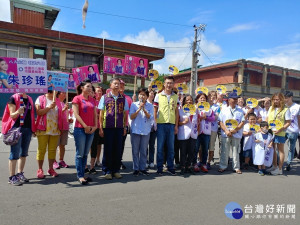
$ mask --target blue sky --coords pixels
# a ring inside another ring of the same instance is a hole
[[[112,1],[96,0],[89,0],[89,7],[86,22],[86,29],[82,28],[81,10],[75,10],[67,7],[81,9],[85,0],[31,0],[35,2],[39,2],[61,9],[53,29],[73,33],[104,38],[163,48],[167,49],[165,59],[154,62],[154,66],[160,73],[167,72],[168,66],[172,64],[183,69],[191,66],[191,54],[190,50],[194,35],[193,25],[206,24],[206,30],[201,36],[200,48],[205,52],[200,52],[199,64],[206,66],[244,58],[261,62],[300,70],[300,22],[299,11],[300,1],[296,0],[259,0],[245,1],[229,0],[225,1],[219,0],[212,0],[208,1],[202,0],[154,0],[150,1],[140,0],[116,0]],[[9,21],[9,0],[0,0],[1,7],[0,12],[0,20]],[[100,13],[112,14],[173,23],[183,25],[181,26],[137,20],[105,15]]]

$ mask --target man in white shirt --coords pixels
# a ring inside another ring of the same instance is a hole
[[[286,133],[286,138],[288,141],[288,145],[289,149],[287,163],[286,170],[290,172],[290,166],[292,159],[293,161],[295,150],[296,144],[298,137],[299,132],[300,116],[300,105],[297,104],[293,102],[293,92],[289,91],[285,91],[285,103],[288,108],[289,108],[291,115],[291,123],[289,127],[287,128]]]
[[[237,105],[237,101],[238,97],[235,92],[231,92],[228,96],[228,100],[229,106],[222,108],[219,118],[221,130],[222,140],[220,161],[220,165],[219,172],[224,172],[228,165],[228,158],[230,149],[232,148],[233,154],[233,158],[232,165],[233,169],[237,174],[241,174],[239,158],[240,141],[242,137],[242,132],[245,120],[243,111]],[[225,125],[227,119],[233,119],[237,121],[238,125],[236,128],[229,130]]]

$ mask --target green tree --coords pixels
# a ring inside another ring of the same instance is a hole
[[[156,79],[162,82],[163,84],[164,82],[164,80],[167,75],[168,77],[168,74],[160,74],[158,78]]]

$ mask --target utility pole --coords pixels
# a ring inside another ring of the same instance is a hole
[[[200,24],[200,25],[198,28],[195,24],[194,27],[195,34],[194,38],[192,54],[192,64],[191,71],[190,88],[190,93],[195,99],[195,91],[197,87],[197,63],[199,62],[198,57],[200,55],[197,50],[197,42],[199,42],[202,40],[198,40],[198,29],[200,33],[202,30],[204,33],[206,25],[204,24]]]

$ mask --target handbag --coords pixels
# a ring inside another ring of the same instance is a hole
[[[18,143],[19,140],[22,135],[21,131],[20,133],[21,127],[21,126],[19,127],[13,127],[5,134],[3,134],[3,141],[6,145],[10,145],[12,146]],[[29,107],[29,100],[28,100],[26,108],[24,115],[24,119],[25,118]]]
[[[22,134],[20,131],[21,129],[21,127],[13,127],[6,133],[8,134],[3,134],[3,142],[7,145],[13,145],[17,144]]]

